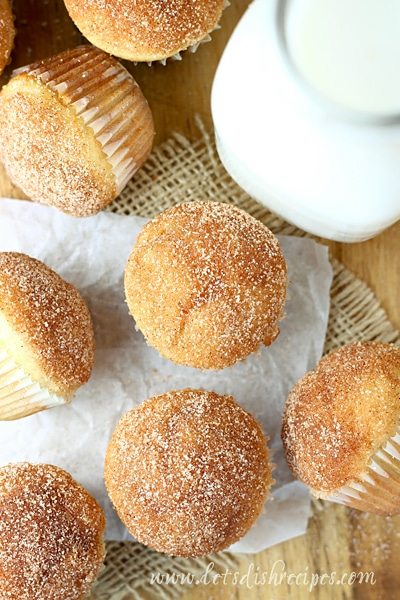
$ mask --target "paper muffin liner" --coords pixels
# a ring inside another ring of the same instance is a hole
[[[35,413],[50,408],[61,405],[66,403],[66,399],[50,393],[47,389],[43,388],[28,375],[2,347],[0,350],[0,420],[15,420]]]
[[[138,85],[128,71],[114,58],[92,46],[87,45],[78,47],[43,61],[35,63],[14,71],[14,75],[25,73],[38,79],[59,94],[65,104],[72,106],[76,113],[93,132],[113,170],[116,182],[116,195],[118,195],[149,155],[153,139],[153,130],[150,109]]]
[[[384,515],[400,514],[400,425],[395,434],[373,455],[365,472],[351,483],[326,496],[320,495],[323,499],[338,503],[364,511]]]
[[[188,46],[188,47],[181,50],[175,54],[166,58],[154,61],[144,61],[147,65],[151,67],[154,63],[159,64],[166,66],[168,61],[181,61],[183,58],[183,54],[187,52],[192,53],[197,52],[198,48],[202,45],[211,41],[212,39],[212,34],[216,31],[221,29],[220,23],[218,22],[215,27],[200,40],[197,42]],[[222,12],[219,21],[221,20],[224,10],[231,5],[230,0],[224,0]],[[134,63],[135,65],[140,64],[140,62],[136,61]]]

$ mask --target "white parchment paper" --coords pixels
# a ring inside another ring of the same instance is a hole
[[[103,485],[103,463],[106,446],[111,433],[122,414],[152,395],[185,387],[198,387],[232,395],[261,422],[269,438],[275,464],[273,498],[266,503],[263,513],[248,534],[230,549],[239,552],[255,552],[305,532],[309,513],[309,495],[303,485],[294,481],[285,462],[280,437],[280,428],[283,405],[289,389],[308,370],[314,366],[321,356],[327,324],[332,273],[325,247],[311,240],[282,236],[280,240],[288,265],[290,282],[286,314],[278,340],[269,348],[264,348],[238,365],[218,372],[204,372],[176,365],[160,357],[155,350],[147,346],[141,333],[136,331],[124,300],[123,285],[124,268],[136,236],[145,222],[143,218],[105,213],[86,219],[68,217],[50,208],[26,202],[2,199],[0,203],[0,251],[21,251],[42,260],[79,288],[88,303],[94,320],[97,346],[94,373],[89,383],[78,391],[71,405],[52,409],[18,421],[0,423],[0,465],[18,461],[46,462],[55,464],[67,470],[97,498],[107,511],[107,539],[118,540],[130,538],[112,508]]]

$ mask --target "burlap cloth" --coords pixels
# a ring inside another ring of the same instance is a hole
[[[207,134],[199,123],[200,138],[194,143],[177,134],[155,149],[147,163],[110,208],[113,213],[153,217],[156,213],[179,202],[200,199],[224,201],[237,205],[265,223],[274,233],[301,236],[308,235],[272,214],[246,194],[229,176],[219,160],[213,138]],[[179,582],[173,585],[151,584],[151,574],[191,573],[201,576],[209,563],[213,561],[215,572],[235,566],[235,557],[225,552],[203,559],[183,559],[171,558],[152,551],[136,543],[107,543],[106,566],[91,596],[97,600],[125,600],[133,598],[178,598],[185,589]],[[400,333],[394,329],[372,291],[333,257],[334,279],[331,292],[330,317],[325,346],[325,352],[351,341],[364,339],[400,343]]]

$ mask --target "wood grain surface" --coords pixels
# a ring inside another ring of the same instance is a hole
[[[400,599],[400,519],[375,517],[331,505],[312,518],[306,535],[250,557],[244,555],[240,560],[240,573],[245,576],[240,584],[234,585],[229,573],[224,581],[195,586],[186,592],[185,600],[216,600],[229,599],[252,600],[310,599],[327,600],[396,600]],[[233,0],[232,4],[224,13],[221,30],[214,33],[212,42],[203,46],[194,54],[185,54],[182,62],[170,62],[167,67],[125,64],[134,75],[148,99],[154,113],[157,132],[156,143],[165,139],[175,130],[193,139],[198,135],[194,119],[194,114],[199,114],[207,126],[211,128],[210,93],[213,76],[224,46],[247,5],[248,0]],[[12,69],[81,43],[82,38],[68,16],[61,0],[13,0],[18,32],[11,64],[0,79],[0,84],[6,82]],[[400,222],[371,241],[352,245],[329,243],[335,256],[372,287],[395,326],[400,329]],[[273,567],[278,574],[282,570],[284,562],[286,572],[291,574],[336,572],[338,579],[353,571],[375,572],[376,582],[348,585],[321,583],[311,590],[307,585],[290,585],[284,581],[280,584],[255,585],[255,574],[270,573]],[[0,170],[0,196],[20,198],[24,195],[9,182],[4,172]]]

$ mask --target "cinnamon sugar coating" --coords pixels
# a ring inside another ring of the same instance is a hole
[[[54,206],[66,213],[79,217],[93,215],[112,202],[149,155],[154,135],[153,119],[148,104],[136,82],[124,67],[112,57],[87,44],[22,68],[0,92],[0,157],[10,178],[32,200]]]
[[[83,487],[76,483],[68,473],[53,465],[20,463],[0,467],[0,599],[5,600],[82,600],[90,590],[99,572],[105,556],[103,537],[105,526],[105,518],[102,509]]]
[[[76,216],[87,216],[96,213],[112,201],[116,194],[115,180],[100,147],[97,147],[95,138],[86,127],[76,116],[72,108],[64,106],[56,93],[34,78],[26,74],[21,74],[11,80],[3,89],[0,95],[0,159],[3,163],[11,180],[22,189],[30,199],[57,207],[64,212]]]
[[[132,534],[141,542],[161,552],[184,556],[200,556],[226,548],[244,535],[259,516],[272,481],[266,442],[263,432],[253,417],[239,406],[232,397],[200,390],[185,389],[153,397],[125,415],[118,424],[109,443],[105,463],[105,482],[110,497],[120,517]]]
[[[0,76],[8,62],[13,46],[15,34],[14,20],[9,0],[0,0]]]
[[[26,255],[12,252],[1,252],[0,257],[0,323],[1,327],[0,348],[3,344],[5,349],[28,374],[43,387],[48,388],[51,392],[68,397],[72,395],[78,387],[89,379],[94,361],[94,335],[90,313],[83,299],[76,288],[67,282],[43,263]]]
[[[353,481],[363,474],[373,454],[395,433],[400,417],[400,349],[392,345],[372,342],[359,342],[342,347],[322,359],[315,370],[307,374],[298,382],[290,393],[286,405],[283,421],[282,436],[288,462],[295,475],[317,493],[332,492]]]
[[[243,211],[230,205],[214,202],[189,202],[166,210],[145,226],[137,239],[125,271],[125,292],[130,311],[150,345],[154,346],[163,356],[177,363],[204,369],[222,369],[246,357],[264,344],[270,345],[279,333],[278,321],[282,318],[286,294],[287,278],[285,261],[276,238],[264,225]]]
[[[133,61],[152,61],[164,59],[184,50],[200,41],[218,25],[225,4],[224,0],[112,0],[106,2],[99,0],[64,0],[70,15],[80,30],[93,44],[114,55]]]

